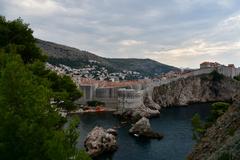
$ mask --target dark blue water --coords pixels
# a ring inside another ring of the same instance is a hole
[[[174,107],[161,110],[161,114],[159,118],[151,119],[150,122],[153,130],[164,134],[164,139],[160,140],[139,139],[128,134],[129,125],[118,129],[118,139],[119,149],[115,153],[111,154],[106,154],[96,159],[103,160],[109,159],[116,160],[184,160],[191,150],[195,142],[192,138],[192,133],[191,120],[192,116],[196,113],[200,114],[201,118],[206,119],[209,113],[210,104],[196,104],[186,107]],[[80,131],[80,137],[78,146],[82,148],[83,146],[83,142],[88,132],[90,131],[97,125],[103,126],[104,128],[108,128],[120,125],[119,124],[119,120],[110,113],[88,113],[80,115],[80,123],[79,127]]]

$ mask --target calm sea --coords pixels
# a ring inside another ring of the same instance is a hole
[[[100,160],[162,160],[184,160],[191,150],[195,143],[196,142],[192,139],[192,135],[191,118],[195,113],[199,113],[202,119],[206,119],[209,113],[210,108],[210,104],[194,104],[186,107],[174,107],[163,109],[161,110],[161,114],[159,118],[155,118],[150,120],[151,125],[153,130],[164,134],[164,138],[161,140],[153,140],[137,138],[132,136],[128,134],[128,131],[131,126],[129,125],[118,129],[118,139],[119,149],[115,153],[102,155],[102,156],[95,159]],[[83,148],[83,143],[87,133],[93,129],[97,125],[101,126],[105,128],[110,128],[115,126],[119,126],[119,120],[110,113],[88,113],[79,115],[80,119],[79,129],[80,131],[80,136],[79,140],[78,147]]]

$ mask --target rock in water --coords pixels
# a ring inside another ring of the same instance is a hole
[[[113,129],[109,129],[107,130],[101,127],[96,126],[90,133],[88,133],[87,137],[84,142],[84,145],[88,154],[92,157],[98,156],[99,155],[105,152],[111,152],[117,150],[118,146],[117,145],[117,139],[116,134],[117,136],[117,131]]]
[[[114,129],[110,128],[106,130],[106,132],[115,136],[117,136],[117,131]]]
[[[144,117],[143,117],[138,121],[137,121],[129,131],[130,134],[137,135],[144,137],[158,139],[162,139],[163,137],[163,135],[152,131],[151,126],[149,121],[150,120]]]
[[[131,133],[139,134],[144,132],[148,132],[152,130],[151,129],[150,123],[148,119],[144,117],[142,117],[139,121],[134,124],[136,125],[132,125],[134,126],[128,131]]]
[[[151,118],[154,117],[158,117],[160,114],[161,113],[157,110],[153,110],[149,108],[144,105],[140,105],[142,106],[139,106],[131,111],[131,116],[133,119],[137,119],[138,120],[143,117]]]

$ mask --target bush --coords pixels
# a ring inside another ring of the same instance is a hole
[[[238,81],[240,81],[240,75],[236,76],[233,78]]]
[[[226,111],[230,105],[229,103],[221,102],[215,102],[217,103],[213,103],[211,106],[211,113],[208,119],[209,120],[207,121],[212,123],[216,121],[216,119],[226,112]]]
[[[191,122],[192,122],[193,132],[193,139],[198,140],[201,138],[205,131],[206,130],[204,126],[204,123],[201,121],[200,116],[199,114],[195,114],[192,119]]]
[[[74,109],[77,107],[74,105],[74,101],[78,99],[82,96],[82,94],[70,77],[65,75],[64,76],[60,76],[56,73],[52,71],[48,70],[45,69],[45,64],[39,61],[37,61],[33,63],[28,65],[29,69],[33,72],[33,74],[38,76],[41,80],[47,80],[49,88],[53,91],[52,98],[57,102],[57,106],[61,107],[65,109],[70,110]]]
[[[228,135],[233,136],[235,132],[237,129],[235,128],[228,128],[227,131]]]
[[[212,76],[212,80],[215,81],[219,82],[220,81],[224,78],[224,75],[223,75],[219,73],[215,70],[211,72],[210,75]]]
[[[219,160],[233,160],[233,158],[231,154],[229,153],[222,153],[218,159]]]
[[[100,101],[92,100],[94,101],[88,101],[87,104],[89,106],[95,107],[98,106],[105,105],[105,103]]]
[[[218,117],[219,117],[226,112],[226,111],[230,105],[229,103],[221,102],[216,102],[211,105],[211,111],[206,123],[205,121],[205,123],[201,121],[199,114],[195,114],[192,119],[193,134],[193,138],[197,140],[198,140],[202,137],[206,130],[208,128],[216,121]],[[229,129],[228,132],[229,135],[233,135],[235,131],[234,129]]]

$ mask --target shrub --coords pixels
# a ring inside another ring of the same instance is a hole
[[[92,101],[88,101],[87,104],[88,106],[97,107],[95,106],[105,105],[105,103],[100,101],[94,100]]]
[[[238,81],[240,81],[240,75],[236,76],[233,78]]]
[[[229,153],[222,153],[218,159],[219,160],[233,160],[232,155]]]
[[[201,138],[205,131],[205,128],[203,123],[200,118],[199,114],[195,114],[192,119],[191,122],[192,122],[193,132],[193,139],[197,140]]]
[[[210,75],[212,76],[212,80],[215,81],[219,82],[220,81],[224,78],[224,75],[223,75],[219,73],[215,70],[211,72]]]
[[[227,131],[228,135],[233,136],[236,130],[236,128],[228,128]]]
[[[217,103],[213,103],[211,106],[211,113],[208,119],[209,120],[207,121],[212,123],[216,121],[216,119],[226,112],[226,111],[228,108],[230,104],[229,103],[221,102],[215,102]]]

